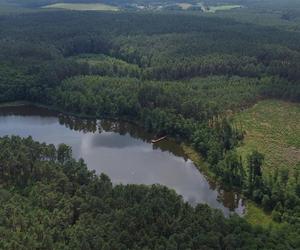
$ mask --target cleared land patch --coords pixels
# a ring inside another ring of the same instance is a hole
[[[178,3],[177,6],[179,6],[181,9],[186,10],[192,7],[193,7],[193,5],[189,3]]]
[[[141,69],[136,65],[135,64],[131,64],[122,60],[112,57],[104,55],[98,54],[100,55],[90,54],[84,54],[77,56],[73,57],[77,62],[82,63],[86,63],[89,65],[91,73],[97,75],[123,76],[130,77],[137,77],[141,74]]]
[[[244,159],[253,150],[257,150],[265,155],[264,167],[264,171],[272,171],[277,168],[288,168],[290,171],[300,166],[300,105],[298,104],[272,100],[265,101],[261,101],[249,109],[236,115],[234,119],[237,126],[242,126],[242,129],[246,132],[244,142],[242,146],[237,149]]]
[[[96,66],[97,65],[102,66],[103,61],[104,62],[115,63],[125,65],[133,65],[135,64],[130,64],[122,60],[112,57],[101,54],[82,54],[80,55],[72,57],[77,60],[79,62],[85,62],[92,66]]]
[[[205,11],[207,12],[216,13],[214,12],[221,11],[231,10],[234,9],[243,7],[240,5],[219,5],[217,6],[209,6],[209,8]]]
[[[118,7],[110,5],[104,4],[93,4],[67,3],[55,3],[57,4],[53,4],[42,7],[43,8],[63,9],[71,10],[84,11],[118,11],[119,9]]]

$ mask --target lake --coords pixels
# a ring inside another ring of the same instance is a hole
[[[167,139],[155,144],[150,143],[153,136],[142,129],[127,122],[101,120],[81,119],[51,111],[47,109],[29,105],[0,107],[0,136],[11,135],[18,135],[23,137],[32,136],[34,140],[56,145],[63,143],[70,145],[73,151],[73,156],[78,159],[82,157],[91,170],[108,175],[114,184],[161,184],[173,189],[187,201],[194,205],[198,203],[206,203],[212,207],[220,209],[227,215],[233,212],[243,215],[245,208],[239,195],[233,192],[225,191],[213,182],[209,182],[205,177],[187,157],[181,147],[174,141]]]

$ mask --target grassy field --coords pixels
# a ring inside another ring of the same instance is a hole
[[[300,105],[281,101],[269,100],[258,102],[255,106],[236,115],[235,120],[237,126],[241,126],[246,133],[243,145],[237,149],[245,160],[247,154],[253,150],[257,150],[265,155],[265,159],[263,167],[263,171],[272,171],[276,168],[288,168],[290,171],[300,165]]]
[[[80,55],[71,57],[77,60],[78,62],[83,63],[87,63],[92,66],[97,66],[97,65],[101,66],[103,62],[116,63],[126,65],[128,65],[128,63],[122,60],[118,59],[108,56],[101,54],[82,54]]]
[[[212,171],[210,171],[208,166],[207,164],[199,153],[191,146],[187,144],[183,143],[182,142],[181,146],[186,156],[191,160],[192,160],[195,165],[199,170],[202,174],[204,174],[207,179],[211,182],[216,182],[217,179],[215,175]]]
[[[69,10],[86,11],[118,11],[119,9],[118,7],[110,5],[105,4],[101,4],[95,3],[97,4],[93,4],[67,3],[55,3],[57,4],[48,5],[41,8],[47,8],[47,9],[51,8],[56,9],[65,9]]]
[[[277,100],[265,100],[259,102],[252,107],[234,116],[235,124],[246,132],[243,144],[237,149],[245,162],[246,157],[251,151],[256,150],[264,154],[265,158],[263,166],[264,173],[269,173],[273,171],[277,168],[279,169],[288,168],[292,172],[296,167],[300,168],[300,104],[285,102]],[[266,226],[279,226],[271,219],[271,215],[267,214],[260,208],[250,201],[247,201],[247,214],[245,215],[245,219],[252,224]]]
[[[243,7],[240,5],[219,5],[217,6],[209,6],[209,10],[208,8],[207,12],[214,13],[218,11],[225,11],[234,9]]]
[[[274,227],[278,227],[281,225],[273,220],[272,219],[271,215],[267,214],[259,207],[254,203],[253,202],[248,200],[247,203],[247,212],[244,218],[251,224],[254,225],[259,225],[263,227],[267,228],[270,226]]]
[[[193,5],[189,3],[178,3],[177,6],[179,6],[181,9],[186,10],[192,7]]]
[[[108,71],[115,74],[115,75],[119,74],[119,75],[135,77],[140,73],[140,69],[137,65],[128,63],[128,62],[112,57],[104,55],[98,54],[99,55],[91,54],[83,54],[81,55],[72,57],[78,62],[81,63],[86,63],[90,65],[91,67],[95,67],[99,69],[98,73],[100,72],[104,72],[106,69],[106,74],[108,73],[107,70]]]

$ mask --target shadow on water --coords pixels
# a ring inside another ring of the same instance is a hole
[[[103,172],[109,175],[114,183],[120,183],[151,184],[158,183],[174,189],[186,200],[195,205],[200,202],[204,202],[215,208],[221,209],[226,216],[233,211],[241,215],[245,212],[245,207],[242,199],[239,194],[232,191],[226,191],[212,181],[208,181],[203,174],[201,174],[184,152],[181,146],[171,139],[167,139],[155,144],[150,143],[154,135],[146,132],[141,128],[127,122],[91,119],[84,119],[48,110],[49,109],[28,105],[23,106],[5,107],[0,107],[0,136],[14,134],[22,136],[32,135],[34,139],[52,144],[65,143],[71,145],[76,158],[82,157],[87,163],[89,167],[96,170],[96,172]]]

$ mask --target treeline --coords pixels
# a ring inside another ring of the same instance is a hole
[[[5,137],[0,139],[0,179],[1,183],[0,194],[0,234],[1,238],[0,249],[197,249],[201,248],[212,249],[296,249],[299,244],[299,239],[293,236],[300,228],[284,225],[278,229],[265,229],[249,225],[244,219],[234,216],[228,219],[224,218],[220,211],[210,209],[207,205],[197,205],[195,208],[184,202],[180,196],[164,187],[155,185],[149,187],[141,185],[121,185],[113,186],[109,178],[103,174],[99,176],[88,170],[86,166],[82,160],[76,161],[71,158],[71,148],[65,145],[59,145],[57,149],[52,145],[41,144],[33,141],[30,137],[23,139],[16,137]]]
[[[133,77],[143,80],[154,80],[167,81],[188,79],[199,76],[224,75],[228,77],[237,75],[241,77],[256,78],[274,77],[276,84],[265,84],[261,95],[282,98],[299,102],[300,37],[298,33],[283,31],[271,28],[239,23],[228,19],[210,18],[166,14],[98,13],[47,12],[43,13],[28,14],[1,17],[0,24],[1,31],[0,50],[0,87],[3,91],[1,101],[20,99],[39,101],[50,100],[46,96],[49,90],[61,85],[63,80],[78,75],[91,75]],[[18,75],[18,83],[16,84],[14,75]]]
[[[231,77],[233,78],[223,77],[198,78],[190,81],[144,81],[139,79],[125,78],[90,76],[78,76],[66,80],[50,95],[53,99],[50,103],[55,103],[60,106],[69,111],[91,115],[130,116],[137,116],[142,109],[162,109],[167,110],[171,113],[180,114],[185,118],[190,118],[202,122],[207,121],[229,110],[235,110],[241,107],[246,107],[248,103],[254,103],[260,92],[260,88],[274,79],[267,79],[263,82],[258,79],[251,78]]]
[[[259,77],[267,75],[276,76],[290,81],[294,83],[297,82],[300,76],[299,67],[300,56],[294,60],[285,61],[285,59],[273,60],[269,59],[263,62],[254,57],[246,57],[231,55],[220,55],[217,54],[213,55],[203,56],[195,58],[185,58],[172,60],[162,63],[162,65],[150,67],[145,69],[144,77],[149,79],[166,80],[176,80],[200,76],[219,75],[226,75],[230,76],[235,75],[243,77]]]
[[[112,57],[99,54],[100,55],[88,54],[81,54],[81,55],[73,57],[77,62],[87,64],[88,70],[87,74],[92,75],[106,76],[117,77],[115,76],[122,77],[139,78],[143,78],[142,69],[135,64],[131,64],[119,59]]]
[[[247,197],[259,204],[267,213],[271,213],[273,220],[277,222],[282,222],[284,221],[294,225],[300,225],[300,171],[296,169],[296,170],[290,172],[288,169],[276,169],[273,173],[263,174],[262,165],[264,160],[264,156],[258,152],[254,151],[248,155],[246,162],[243,162],[240,156],[233,150],[226,154],[225,158],[217,163],[213,170],[221,179],[224,182],[234,187],[238,187],[243,193]]]
[[[0,42],[1,53],[0,60],[6,63],[11,62],[15,65],[23,64],[23,67],[36,61],[53,61],[65,57],[88,53],[104,54],[137,65],[146,72],[141,76],[150,79],[167,79],[171,80],[216,74],[221,75],[230,75],[248,76],[277,75],[290,81],[297,82],[299,78],[300,36],[297,32],[290,32],[264,27],[240,23],[225,19],[197,17],[185,15],[116,13],[96,13],[48,12],[42,13],[2,17],[0,24],[3,38]]]

